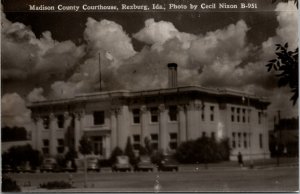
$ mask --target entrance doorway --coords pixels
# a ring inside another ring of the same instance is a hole
[[[103,150],[103,137],[101,136],[95,136],[91,137],[92,142],[93,152],[96,155],[103,155],[104,151]]]

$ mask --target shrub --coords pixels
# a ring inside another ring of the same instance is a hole
[[[40,188],[53,189],[63,189],[72,188],[72,185],[70,183],[63,181],[50,181],[52,182],[48,182],[46,183],[40,184]]]
[[[2,192],[20,192],[21,190],[20,188],[14,180],[6,176],[3,176],[2,179]]]
[[[178,147],[176,151],[175,156],[179,162],[184,163],[202,163],[217,162],[227,160],[229,159],[230,151],[230,149],[228,139],[224,139],[219,142],[217,142],[214,138],[202,137],[195,140],[189,141],[183,143]]]
[[[157,164],[157,165],[162,161],[163,157],[163,152],[160,150],[156,150],[152,152],[151,157],[151,161],[153,164]]]
[[[20,166],[27,162],[29,162],[31,167],[34,169],[42,163],[42,157],[41,153],[37,150],[35,150],[28,144],[29,145],[19,146],[15,146],[11,147],[8,151],[2,154],[3,160],[3,164],[8,164],[13,168],[17,168],[15,167]]]
[[[116,161],[117,156],[123,155],[123,152],[121,148],[117,147],[112,151],[112,153],[109,160],[110,160],[111,164],[115,163]]]

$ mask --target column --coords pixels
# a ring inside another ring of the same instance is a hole
[[[49,152],[51,156],[55,156],[57,152],[57,146],[56,129],[58,128],[57,123],[57,119],[53,113],[51,113],[50,116],[50,152]]]
[[[148,127],[147,113],[147,109],[145,105],[143,105],[143,107],[142,105],[140,109],[141,121],[141,145],[145,147],[145,141],[144,141],[146,137],[148,137],[149,134],[148,133],[147,125]]]
[[[185,108],[182,104],[181,106],[178,106],[179,116],[179,143],[186,141],[186,121]]]
[[[43,121],[41,117],[39,116],[38,115],[35,119],[36,122],[35,127],[35,140],[34,138],[35,142],[35,148],[40,151],[42,152],[42,135],[43,125]]]
[[[166,123],[167,115],[166,111],[165,106],[166,105],[162,104],[160,105],[159,106],[159,138],[159,148],[162,149],[163,153],[166,154],[168,146],[168,142],[167,129]]]
[[[124,149],[126,146],[128,136],[129,122],[129,111],[128,106],[124,105],[118,110],[117,119],[117,138],[118,146],[122,149]]]
[[[112,150],[116,147],[118,146],[117,135],[117,122],[116,118],[117,110],[115,109],[111,109],[110,112],[110,119],[111,135],[111,148]]]
[[[109,159],[110,157],[111,151],[112,153],[111,144],[111,137],[109,134],[105,136],[104,145],[105,143],[104,147],[105,151],[105,156],[104,154],[105,159]]]
[[[69,133],[68,129],[69,130],[75,130],[73,129],[69,129],[70,127],[72,117],[70,116],[68,112],[65,112],[64,115],[64,132],[65,148],[67,152],[69,150],[71,145],[70,140],[71,139],[73,138],[69,136],[71,135],[69,134],[73,134],[74,136],[74,133]],[[74,146],[73,144],[72,146]]]
[[[198,138],[199,134],[198,132],[199,128],[198,130],[197,120],[198,122],[196,111],[196,106],[194,102],[191,102],[191,103],[187,105],[187,115],[186,113],[187,127],[186,134],[187,140],[190,140]]]
[[[81,125],[82,115],[78,112],[76,112],[75,115],[75,122],[74,137],[74,146],[76,151],[78,152],[79,150],[81,134]]]

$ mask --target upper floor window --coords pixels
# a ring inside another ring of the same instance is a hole
[[[134,109],[132,110],[133,116],[133,123],[135,124],[139,124],[140,122],[140,110],[138,109]]]
[[[245,119],[246,115],[246,110],[244,109],[242,109],[242,120],[244,124],[246,121],[246,117]]]
[[[262,116],[262,112],[259,111],[258,114],[258,123],[261,124]]]
[[[49,140],[47,139],[43,139],[43,145],[42,150],[44,154],[49,154]]]
[[[57,120],[58,128],[64,128],[64,115],[62,114],[58,115],[57,116]]]
[[[210,109],[211,113],[210,114],[210,120],[213,121],[214,121],[214,106],[211,106]]]
[[[154,107],[150,109],[151,117],[151,122],[153,123],[157,123],[158,121],[158,108],[156,107]]]
[[[94,113],[93,111],[94,125],[103,125],[105,120],[104,111],[95,111]]]
[[[237,122],[240,122],[240,108],[237,108]]]
[[[170,106],[169,109],[169,117],[170,121],[177,121],[177,106]]]
[[[201,117],[202,121],[205,121],[205,105],[203,105],[201,109]]]
[[[50,120],[49,116],[45,116],[42,118],[44,129],[49,129],[50,121]]]
[[[234,122],[235,118],[235,108],[233,107],[231,107],[231,121]]]

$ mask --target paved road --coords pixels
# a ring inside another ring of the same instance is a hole
[[[40,183],[56,180],[61,180],[68,181],[71,175],[76,188],[61,191],[75,192],[78,191],[103,191],[101,192],[110,191],[147,191],[151,192],[156,191],[160,191],[195,192],[193,191],[204,192],[231,191],[262,191],[267,192],[282,191],[286,192],[299,190],[298,177],[298,166],[289,166],[287,167],[271,167],[260,169],[235,168],[219,169],[196,169],[192,171],[168,172],[123,172],[116,173],[108,172],[92,173],[88,174],[88,188],[83,188],[84,182],[84,173],[75,173],[71,174],[65,173],[52,173],[18,174],[12,174],[8,175],[17,180],[19,185],[23,186],[22,191],[33,191],[41,192],[46,190],[36,189]],[[31,187],[25,186],[30,180]]]

